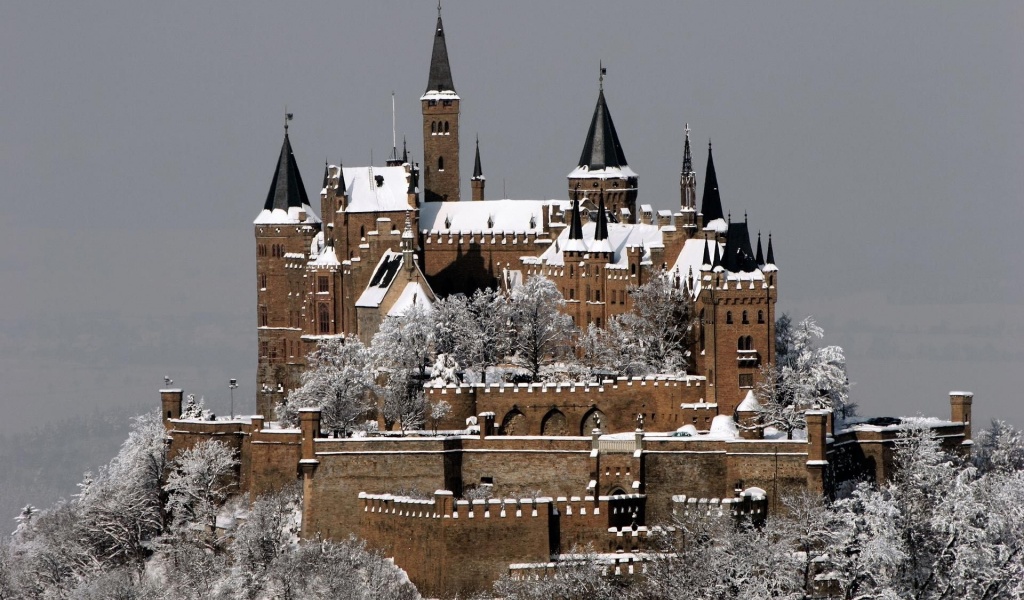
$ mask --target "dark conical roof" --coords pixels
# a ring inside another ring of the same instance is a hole
[[[724,254],[721,265],[727,270],[734,273],[754,271],[758,265],[751,247],[748,229],[746,222],[731,223],[728,230]]]
[[[606,240],[608,237],[608,226],[603,191],[600,195],[597,219],[594,237],[595,241]]]
[[[722,219],[724,216],[718,186],[717,178],[712,155],[711,144],[709,141],[707,170],[706,171],[704,194],[702,201],[702,207],[703,221],[705,225],[711,221],[717,219]]]
[[[703,254],[702,265],[711,265],[711,260],[708,240],[706,238],[705,241],[704,252]]]
[[[427,92],[434,91],[455,91],[449,61],[442,21],[439,9],[432,52]]]
[[[721,260],[719,244],[718,245],[717,240],[714,244],[714,255],[712,265],[713,267],[717,267],[721,266]]]
[[[690,143],[689,138],[689,129],[687,124],[685,131],[684,154],[682,167],[681,171],[684,176],[692,172],[692,160]]]
[[[323,178],[322,188],[326,188],[328,183],[329,177],[329,166],[327,161],[325,158],[325,167],[324,171]]]
[[[765,264],[763,251],[762,250],[761,235],[759,231],[758,233],[756,249],[756,253],[755,257],[757,266],[759,267]]]
[[[775,259],[774,254],[771,234],[769,234],[769,239],[766,260],[766,264],[770,264],[775,265]]]
[[[338,178],[338,185],[335,192],[339,195],[344,194],[347,190],[346,182],[344,177],[343,168],[341,161],[339,161],[338,166],[339,171]]]
[[[573,200],[572,213],[568,238],[570,240],[583,240],[582,229],[582,223],[580,213],[580,207],[578,198]]]
[[[599,95],[585,143],[578,165],[592,170],[596,170],[611,167],[625,167],[627,163],[602,90],[601,89]]]
[[[479,145],[479,139],[477,136],[476,142],[476,146],[474,166],[473,175],[472,174],[473,179],[477,179],[483,176],[480,154]]]
[[[279,159],[264,206],[264,210],[282,210],[287,211],[291,207],[301,207],[309,204],[308,198],[292,150],[287,132],[283,142]]]

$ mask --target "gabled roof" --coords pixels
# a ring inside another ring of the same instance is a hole
[[[420,208],[420,217],[419,226],[423,231],[435,234],[532,234],[539,235],[545,232],[545,213],[549,216],[555,208],[569,212],[569,202],[564,200],[515,200],[504,199],[498,200],[451,202],[425,202]]]
[[[704,193],[702,203],[701,211],[703,215],[703,223],[708,224],[715,219],[724,219],[724,215],[722,207],[710,141],[709,140],[708,153],[708,160],[705,181]]]
[[[410,175],[404,166],[388,166],[384,167],[343,167],[342,176],[347,189],[348,200],[345,211],[349,213],[372,212],[407,211],[413,208],[409,203],[408,192],[410,185]]]
[[[385,251],[377,265],[366,288],[356,302],[356,307],[375,307],[379,306],[385,295],[390,288],[403,262],[403,254],[398,252]]]
[[[428,84],[425,93],[436,92],[455,92],[448,55],[441,16],[439,9],[432,52]]]
[[[578,166],[589,171],[626,167],[627,163],[613,122],[602,89],[599,95],[585,143]]]

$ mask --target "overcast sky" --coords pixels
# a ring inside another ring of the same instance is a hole
[[[752,231],[773,232],[780,273],[779,312],[817,317],[829,342],[846,347],[853,399],[869,414],[947,414],[951,389],[974,390],[976,423],[998,416],[1024,427],[1018,380],[1024,361],[1024,271],[1019,241],[1024,205],[1024,7],[1018,3],[659,3],[448,0],[443,13],[455,86],[462,99],[463,175],[472,172],[472,135],[479,134],[489,197],[561,199],[581,148],[597,94],[598,61],[607,66],[606,95],[629,164],[640,175],[640,202],[676,209],[684,122],[692,127],[699,195],[703,189],[707,137],[712,137],[723,204],[736,220],[748,212]],[[223,413],[228,410],[228,377],[240,378],[237,405],[253,411],[256,357],[254,218],[262,206],[280,146],[285,105],[293,113],[292,142],[311,197],[316,198],[325,158],[351,165],[382,162],[391,147],[391,91],[396,93],[398,131],[418,161],[422,153],[418,97],[425,89],[436,10],[433,2],[247,2],[8,2],[0,4],[0,274],[0,363],[2,370],[0,433],[61,412],[75,414],[99,405],[154,408],[165,373]]]

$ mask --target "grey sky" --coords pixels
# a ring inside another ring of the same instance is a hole
[[[782,284],[779,308],[798,317],[812,313],[826,329],[828,342],[846,346],[854,398],[866,413],[947,415],[950,388],[975,391],[977,422],[999,416],[1024,427],[1016,380],[1024,360],[1024,290],[1018,236],[1024,211],[1024,9],[1020,3],[770,3],[474,2],[450,0],[443,12],[455,85],[463,100],[463,173],[471,172],[471,137],[479,132],[489,197],[534,198],[564,197],[567,173],[575,166],[596,97],[598,60],[607,66],[606,94],[627,158],[640,177],[640,200],[664,209],[677,206],[683,123],[691,125],[700,194],[709,135],[713,139],[723,204],[736,220],[748,211],[752,230],[773,231]],[[418,97],[425,87],[435,10],[433,2],[248,2],[213,3],[11,2],[0,4],[0,174],[4,199],[0,206],[0,367],[1,432],[59,412],[74,413],[99,405],[154,406],[164,373],[225,412],[228,377],[240,378],[239,403],[251,411],[256,358],[253,221],[265,196],[281,141],[284,106],[295,113],[291,139],[311,197],[316,197],[324,158],[352,165],[383,161],[391,146],[390,92],[396,92],[398,135],[406,134],[415,159],[421,155]]]

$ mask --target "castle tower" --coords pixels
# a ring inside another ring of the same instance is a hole
[[[273,417],[273,408],[287,392],[299,385],[299,377],[305,365],[305,353],[301,340],[305,312],[303,267],[308,259],[311,242],[321,229],[321,223],[312,210],[290,143],[286,123],[285,134],[280,153],[263,209],[254,222],[257,245],[258,349],[257,412]]]
[[[423,158],[424,200],[428,202],[449,201],[458,202],[460,197],[459,154],[459,123],[460,99],[454,89],[439,6],[427,88],[421,99],[423,126],[424,154]]]
[[[689,135],[690,129],[686,123],[685,128],[684,154],[680,177],[680,194],[681,200],[680,211],[681,225],[686,233],[687,238],[692,237],[696,227],[696,177],[693,169]]]
[[[483,174],[481,163],[479,145],[479,139],[477,136],[476,145],[474,167],[473,175],[471,179],[472,201],[484,201],[485,178]]]
[[[591,197],[601,192],[605,194],[608,207],[619,222],[636,223],[636,203],[638,176],[628,165],[606,102],[603,90],[603,79],[605,70],[602,66],[601,71],[598,99],[578,165],[568,176],[568,187],[570,195],[578,188]]]

